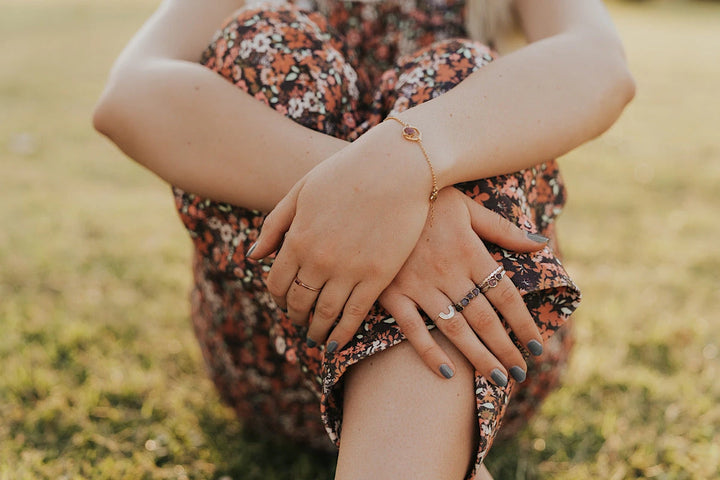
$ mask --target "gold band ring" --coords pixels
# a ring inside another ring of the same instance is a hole
[[[316,288],[311,286],[304,283],[296,276],[294,279],[294,283],[298,285],[299,286],[314,292],[320,292],[322,288]]]

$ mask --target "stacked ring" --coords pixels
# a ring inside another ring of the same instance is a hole
[[[469,303],[473,299],[493,288],[497,286],[504,276],[506,272],[502,266],[498,266],[495,270],[488,275],[480,284],[476,284],[474,288],[467,293],[459,302],[448,305],[448,313],[442,312],[437,317],[444,320],[452,319],[456,313],[462,312]]]
[[[461,312],[469,303],[472,299],[480,295],[481,291],[480,287],[477,284],[472,290],[465,295],[465,297],[455,304],[454,303],[454,307],[457,312]]]
[[[499,266],[490,274],[479,284],[478,284],[471,290],[458,302],[452,305],[456,312],[460,312],[469,304],[471,300],[484,293],[498,285],[499,282],[505,274],[505,269],[501,266]]]
[[[478,285],[477,286],[482,294],[493,288],[497,286],[504,276],[506,272],[502,266],[499,266]]]

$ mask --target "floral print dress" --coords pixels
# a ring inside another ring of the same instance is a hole
[[[306,10],[290,4],[249,6],[235,13],[217,33],[202,57],[202,63],[254,98],[306,127],[352,141],[387,117],[444,93],[495,58],[495,53],[484,45],[465,39],[463,0],[389,0],[381,2],[350,2],[319,0]],[[246,259],[244,253],[257,237],[264,218],[263,213],[212,200],[174,188],[177,209],[194,243],[194,287],[191,292],[192,322],[206,362],[218,390],[249,427],[279,435],[320,449],[335,448],[342,431],[343,372],[351,365],[405,340],[393,318],[376,304],[349,344],[329,355],[322,347],[309,348],[305,342],[306,328],[293,325],[274,302],[264,286],[273,258],[258,262]],[[549,247],[531,254],[509,252],[489,243],[488,248],[520,291],[546,342],[543,356],[528,359],[528,379],[521,385],[511,380],[506,387],[495,386],[476,372],[477,419],[480,434],[475,465],[468,478],[482,462],[499,430],[510,434],[522,426],[556,384],[573,340],[564,324],[579,302],[580,294],[559,261],[554,222],[565,201],[565,191],[556,163],[552,161],[515,173],[456,185],[461,191],[525,229],[551,237]],[[435,328],[432,320],[426,317],[427,328]]]

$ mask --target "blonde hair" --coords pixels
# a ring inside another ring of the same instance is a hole
[[[471,38],[494,47],[499,37],[511,29],[514,23],[513,0],[467,0],[465,22],[465,26],[468,33]]]

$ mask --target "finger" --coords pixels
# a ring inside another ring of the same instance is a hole
[[[304,325],[308,323],[309,313],[323,287],[325,282],[307,271],[300,269],[292,280],[286,296],[287,308],[287,315],[291,322],[298,325]]]
[[[344,306],[341,319],[329,335],[326,347],[326,352],[330,353],[334,352],[337,348],[341,348],[351,340],[366,317],[369,311],[381,292],[379,289],[369,282],[364,282],[355,286],[348,298]]]
[[[301,185],[299,181],[293,188],[276,206],[266,217],[264,221],[259,235],[255,243],[249,247],[245,257],[257,260],[265,257],[277,250],[284,239],[285,234],[289,229],[295,215],[297,199]]]
[[[470,213],[472,227],[479,237],[484,240],[489,241],[509,250],[519,252],[530,252],[539,250],[545,247],[549,239],[541,235],[523,230],[495,212],[488,209],[466,196],[465,200]]]
[[[464,309],[460,310],[470,326],[483,343],[502,364],[516,381],[521,382],[526,379],[527,366],[521,352],[512,341],[503,324],[490,303],[479,291],[474,285],[471,289],[473,297],[464,308],[461,303],[456,305]],[[479,293],[474,296],[474,292]]]
[[[326,283],[318,297],[313,311],[312,320],[307,333],[307,342],[308,346],[313,347],[324,342],[328,333],[332,327],[338,320],[341,314],[346,301],[353,288],[353,284],[346,284],[336,281],[330,281]]]
[[[280,251],[275,259],[266,281],[266,286],[268,291],[277,305],[287,313],[287,304],[286,297],[299,268],[297,261],[291,254],[285,251]]]
[[[508,325],[515,334],[519,342],[527,348],[529,352],[536,356],[542,354],[543,339],[532,316],[529,312],[526,305],[516,287],[506,274],[494,287],[490,287],[484,294],[485,298],[502,314]]]
[[[455,366],[449,357],[433,338],[429,331],[414,302],[403,295],[393,294],[383,294],[380,298],[381,304],[394,318],[406,338],[424,362],[434,372],[443,378],[449,379],[453,377],[455,370]]]
[[[421,308],[434,320],[437,327],[458,349],[483,376],[490,379],[499,386],[507,386],[507,372],[504,367],[480,341],[462,314],[455,311],[447,297],[439,291],[427,293],[418,303]],[[449,314],[443,319],[439,314]]]
[[[470,280],[466,280],[461,286],[453,286],[445,293],[452,299],[458,299],[455,303],[455,310],[462,313],[470,326],[484,344],[505,367],[517,382],[525,381],[527,367],[522,354],[511,340],[503,324],[488,301],[481,293],[479,287]],[[491,264],[496,264],[488,255]]]

